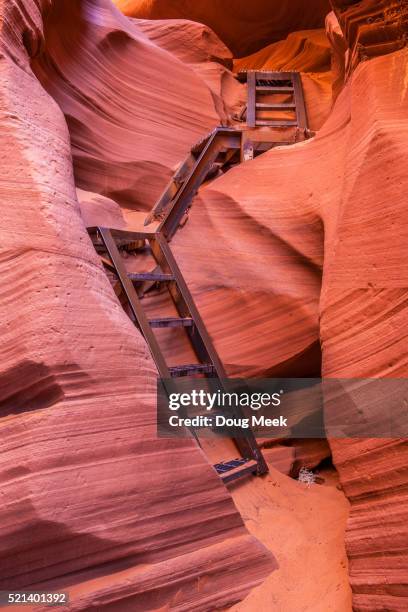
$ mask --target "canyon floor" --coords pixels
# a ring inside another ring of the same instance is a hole
[[[339,479],[334,469],[327,468],[318,471],[325,483],[309,485],[293,479],[272,468],[270,474],[259,481],[253,480],[230,487],[234,501],[244,520],[249,531],[274,552],[279,567],[241,603],[229,609],[234,612],[267,612],[273,610],[280,612],[350,612],[352,608],[348,571],[348,562],[344,544],[346,524],[350,506],[339,485]]]

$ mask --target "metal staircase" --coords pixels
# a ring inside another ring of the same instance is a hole
[[[225,371],[169,246],[162,233],[147,233],[129,232],[101,227],[89,227],[88,231],[95,247],[105,267],[114,273],[119,282],[129,308],[131,318],[144,337],[154,359],[160,378],[165,381],[171,378],[186,376],[200,376],[217,379],[217,386],[222,388],[222,381],[227,378]],[[226,483],[251,473],[259,475],[267,473],[268,468],[252,432],[247,430],[244,437],[233,439],[241,454],[241,458],[214,465],[222,480]],[[178,328],[187,335],[196,357],[196,363],[168,366],[157,338],[153,329],[166,328]],[[158,284],[166,288],[178,313],[178,317],[157,317],[149,319],[143,307],[143,301],[139,296],[146,285]],[[133,244],[135,254],[147,248],[156,263],[154,272],[128,273],[120,251]]]
[[[194,197],[202,183],[222,168],[224,171],[235,164],[249,160],[274,146],[289,145],[306,138],[310,135],[307,125],[307,118],[300,75],[295,72],[277,72],[249,71],[239,74],[239,79],[248,83],[247,118],[245,127],[236,128],[218,127],[193,147],[170,181],[159,199],[145,220],[145,226],[158,222],[155,231],[161,232],[169,242],[186,218]],[[276,137],[281,128],[294,128],[292,140],[282,140]],[[260,113],[273,115],[266,118],[260,118]],[[281,116],[273,118],[278,111]],[[273,101],[276,96],[278,101]]]
[[[246,121],[247,127],[296,128],[302,137],[307,137],[308,125],[301,78],[299,72],[255,71],[247,71],[238,74],[239,80],[247,83],[247,100]]]
[[[187,215],[195,195],[204,181],[235,164],[248,160],[274,146],[288,145],[309,136],[301,79],[299,73],[283,72],[251,71],[239,74],[239,79],[248,83],[248,94],[246,126],[238,128],[218,127],[195,145],[174,175],[145,221],[145,227],[155,223],[154,231],[138,232],[129,232],[101,227],[87,228],[104,265],[119,281],[120,293],[124,298],[124,306],[144,337],[157,367],[160,378],[164,381],[181,376],[215,378],[220,388],[227,377],[222,364],[168,244]],[[247,429],[244,437],[234,439],[235,443],[241,454],[240,458],[217,464],[213,466],[224,482],[229,482],[248,474],[264,474],[269,471],[252,431]],[[168,366],[154,330],[161,328],[177,328],[187,336],[196,358],[196,363]],[[148,318],[142,300],[145,293],[156,287],[160,287],[168,292],[179,316]],[[135,254],[148,250],[154,261],[154,270],[138,273],[127,273],[121,250],[131,251]],[[276,136],[281,128],[294,128],[294,140],[284,141]],[[240,416],[236,410],[234,416]],[[281,116],[273,117],[278,112]]]
[[[208,175],[214,168],[217,163],[220,167],[230,163],[240,161],[241,139],[241,132],[232,128],[218,127],[192,148],[190,153],[173,176],[170,182],[154,207],[145,220],[145,227],[155,221],[160,221],[157,231],[162,233],[170,241],[188,210],[197,191]]]

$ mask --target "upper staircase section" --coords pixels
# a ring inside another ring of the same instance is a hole
[[[239,81],[247,83],[247,98],[246,123],[248,127],[293,127],[304,133],[308,130],[307,117],[300,74],[296,72],[250,71],[245,71],[238,74]]]
[[[238,75],[239,79],[248,83],[248,100],[243,112],[247,114],[246,127],[235,128],[220,126],[215,129],[192,148],[186,159],[182,162],[157,202],[145,220],[145,226],[156,223],[155,231],[163,234],[167,240],[171,239],[185,218],[199,188],[206,179],[216,176],[221,169],[224,171],[236,164],[250,159],[274,146],[293,144],[308,137],[309,133],[301,79],[299,73],[291,72],[249,71]],[[285,134],[293,128],[291,135]]]

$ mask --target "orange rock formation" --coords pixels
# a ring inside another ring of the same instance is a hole
[[[146,19],[188,19],[206,24],[226,43],[236,57],[240,57],[256,51],[274,41],[283,40],[291,31],[317,28],[323,26],[325,17],[330,10],[329,0],[291,0],[291,2],[282,2],[278,0],[254,0],[250,3],[244,0],[196,0],[189,2],[182,0],[114,0],[115,4],[127,15]]]
[[[345,523],[332,535],[331,508],[339,508],[339,521],[345,521],[346,505],[339,492],[312,493],[315,507],[322,503],[324,558],[332,559],[320,586],[316,584],[319,561],[316,520],[301,548],[310,552],[315,573],[297,579],[296,601],[289,597],[296,552],[270,526],[278,512],[283,530],[307,520],[308,514],[292,498],[307,499],[285,475],[250,481],[233,491],[237,508],[196,443],[157,439],[154,424],[155,369],[144,341],[119,306],[86,233],[85,223],[137,228],[171,174],[196,140],[220,123],[231,124],[245,100],[245,88],[234,80],[230,68],[301,70],[311,128],[319,132],[312,140],[274,149],[205,185],[195,199],[188,222],[173,240],[174,253],[230,375],[357,377],[407,377],[408,365],[406,341],[408,268],[406,262],[405,167],[408,99],[407,4],[394,0],[332,1],[333,14],[326,1],[281,3],[259,2],[198,2],[116,1],[128,19],[108,0],[1,0],[1,85],[3,235],[0,262],[4,280],[0,307],[3,330],[0,396],[2,433],[1,588],[69,589],[75,609],[166,610],[208,610],[235,605],[276,569],[275,573],[235,609],[247,612],[285,605],[295,612],[301,596],[309,611],[350,610],[341,542]],[[345,536],[355,611],[406,610],[407,443],[403,440],[338,440],[329,441],[342,486],[352,506]],[[166,350],[173,359],[185,355],[185,347],[168,340]],[[283,489],[276,505],[275,486]],[[248,520],[250,536],[238,511]],[[219,449],[205,449],[216,458]]]
[[[115,182],[117,159],[122,163],[131,140],[147,155],[159,145],[157,133],[145,116],[153,111],[153,100],[163,105],[162,97],[149,85],[144,94],[134,85],[122,85],[129,76],[118,68],[133,66],[125,49],[139,49],[147,74],[159,77],[161,65],[168,65],[169,56],[146,41],[108,1],[27,3],[23,0],[3,2],[1,17],[2,202],[8,202],[2,216],[3,237],[1,250],[2,294],[1,430],[2,434],[1,475],[2,483],[0,589],[64,589],[70,593],[72,609],[154,610],[171,605],[206,610],[238,601],[277,566],[270,552],[248,533],[229,495],[196,443],[158,440],[155,429],[155,370],[147,347],[117,302],[87,235],[76,197],[68,128],[61,107],[66,112],[79,168],[78,173],[97,185],[103,175]],[[166,112],[175,116],[173,136],[186,143],[216,119],[208,90],[189,68],[174,60],[175,74],[190,82],[191,99],[178,91],[172,77],[164,80],[173,96],[157,115],[167,131]],[[139,137],[126,134],[139,101],[145,99],[143,130]],[[61,108],[43,88],[29,66],[32,60],[36,65]],[[57,38],[51,26],[56,15],[64,18],[66,37]],[[176,160],[178,153],[174,142],[163,150],[164,159]],[[86,164],[88,146],[100,164]],[[85,72],[78,74],[77,56],[82,56]],[[114,119],[114,107],[123,113],[123,123]],[[148,57],[157,58],[157,65],[148,71]],[[100,60],[90,54],[99,46]],[[80,89],[83,82],[89,87],[88,94]]]

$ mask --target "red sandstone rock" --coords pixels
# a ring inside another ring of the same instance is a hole
[[[408,377],[408,359],[406,338],[408,270],[406,259],[401,255],[406,247],[406,215],[405,202],[406,168],[400,162],[404,158],[408,133],[406,118],[408,107],[407,82],[408,64],[407,49],[360,65],[348,86],[338,99],[337,110],[327,125],[323,138],[343,123],[343,128],[337,135],[337,147],[346,146],[348,152],[340,214],[333,199],[323,211],[326,233],[325,273],[321,299],[321,334],[323,353],[323,374],[328,377],[355,378],[361,377],[389,378]],[[354,610],[390,609],[403,611],[408,605],[403,568],[408,564],[407,552],[408,534],[403,506],[407,499],[407,441],[380,440],[331,440],[331,448],[345,491],[351,502],[351,513],[346,539],[350,561],[350,573],[354,596]]]
[[[51,4],[44,23],[46,44],[34,53],[33,70],[47,91],[57,102],[65,115],[70,132],[76,184],[81,188],[113,199],[123,206],[135,210],[149,210],[172,174],[174,166],[183,159],[191,145],[221,121],[214,104],[215,95],[192,68],[147,38],[132,20],[126,18],[107,0],[84,0],[80,6],[68,0],[60,0]]]
[[[258,70],[291,70],[299,72],[326,72],[330,70],[331,66],[331,48],[324,29],[291,32],[285,40],[273,43],[263,48],[254,54],[235,60],[234,67],[236,71],[257,69]]]
[[[7,1],[2,8],[2,126],[4,226],[2,247],[3,299],[2,426],[4,430],[1,587],[32,585],[69,588],[77,609],[112,607],[158,609],[174,604],[206,610],[238,600],[273,568],[269,556],[245,530],[230,498],[195,445],[156,440],[154,429],[154,369],[144,343],[118,306],[85,232],[74,189],[69,141],[71,135],[78,186],[96,193],[81,195],[84,218],[122,219],[120,211],[98,191],[119,201],[124,208],[147,208],[172,166],[181,159],[193,140],[221,119],[212,88],[203,76],[208,61],[182,62],[158,28],[149,28],[151,41],[103,0],[85,0],[81,3]],[[401,161],[406,157],[407,50],[362,63],[349,78],[359,60],[400,47],[405,26],[404,4],[366,1],[354,6],[335,3],[343,36],[334,22],[327,30],[344,47],[349,79],[328,121],[314,140],[273,151],[236,169],[201,190],[187,224],[174,241],[174,249],[230,374],[297,375],[318,373],[321,340],[324,376],[407,376],[406,291],[405,171]],[[330,440],[332,452],[352,508],[347,535],[354,610],[405,610],[407,444],[397,440]],[[251,494],[236,495],[242,513],[249,506],[261,534],[266,524],[253,500],[264,503],[267,517],[271,516],[270,491],[262,480],[251,480]],[[35,71],[67,116],[69,135],[61,111],[31,73],[26,51],[34,58]],[[384,12],[378,25],[364,25],[379,5]],[[41,9],[50,8],[43,50]],[[272,606],[278,572],[265,585]],[[185,347],[168,343],[170,355],[185,356]],[[260,607],[257,592],[243,606]],[[300,13],[301,29],[310,24],[306,12]],[[283,36],[295,29],[290,18]],[[309,539],[307,551],[317,554]],[[329,588],[337,588],[330,575]]]
[[[402,48],[406,45],[406,33],[408,29],[408,4],[403,0],[364,0],[357,2],[346,0],[332,0],[331,3],[337,16],[348,47],[347,62],[349,74],[359,62],[379,55],[391,53]]]
[[[291,147],[280,147],[234,169],[202,189],[192,208],[188,223],[175,237],[172,244],[180,265],[230,375],[257,376],[290,375],[295,372],[311,375],[319,372],[318,323],[318,307],[323,257],[322,226],[319,213],[319,200],[325,196],[319,188],[314,170],[315,160],[308,152],[315,146],[311,140]],[[219,304],[235,316],[220,317]]]
[[[48,30],[57,62],[70,83],[69,87],[60,75],[48,84],[58,100],[63,91],[72,132],[91,146],[93,130],[106,134],[106,148],[101,157],[112,155],[109,144],[116,143],[115,155],[122,160],[128,148],[117,136],[126,132],[125,125],[111,125],[102,111],[99,126],[89,119],[89,109],[97,102],[99,86],[107,93],[110,61],[119,61],[128,46],[140,45],[142,56],[147,44],[116,28],[122,23],[106,2],[82,2],[84,22],[71,3],[30,3],[10,0],[1,7],[1,153],[2,163],[1,200],[7,203],[2,214],[1,271],[3,280],[0,307],[2,327],[2,354],[0,388],[2,443],[0,471],[2,497],[1,520],[0,589],[28,588],[69,590],[72,600],[70,610],[106,609],[147,610],[174,607],[207,610],[237,602],[277,566],[269,552],[247,532],[229,494],[195,442],[157,439],[155,428],[155,369],[146,345],[117,302],[85,230],[75,192],[69,134],[62,111],[31,72],[26,46],[32,53],[43,44],[41,10],[48,6],[52,23],[54,7],[65,20],[66,38],[60,39]],[[179,96],[178,105],[197,123],[208,108],[205,88],[190,91],[198,106],[191,110]],[[76,59],[82,52],[93,103],[71,85],[85,81],[74,61],[69,62],[64,43]],[[87,54],[99,44],[106,61],[104,67]],[[97,172],[84,151],[84,166],[97,182]],[[120,90],[109,89],[111,97],[121,96],[118,71],[113,76]],[[129,101],[122,98],[123,112],[129,122]],[[145,143],[156,141],[153,127]],[[180,137],[202,127],[191,125]],[[149,57],[157,52],[149,42]]]
[[[269,466],[271,466],[280,472],[284,474],[289,475],[291,471],[292,466],[295,460],[295,452],[294,448],[277,445],[270,448],[266,448],[262,451],[265,458]]]
[[[145,33],[153,42],[174,55],[184,63],[191,67],[207,85],[212,93],[214,105],[220,119],[219,123],[228,124],[233,116],[238,113],[246,102],[246,87],[237,80],[232,74],[233,60],[232,54],[211,29],[204,25],[196,22],[184,20],[141,20],[135,19],[134,22],[139,30]]]
[[[287,442],[290,448],[294,448],[294,460],[299,468],[304,467],[308,469],[313,469],[317,467],[326,459],[330,458],[331,454],[329,446],[326,439],[295,439]]]
[[[236,57],[240,57],[256,51],[274,41],[283,40],[291,31],[311,29],[323,26],[325,17],[330,10],[330,0],[291,0],[291,2],[282,2],[278,0],[252,0],[251,4],[244,0],[196,0],[189,2],[182,0],[114,0],[115,4],[126,14],[133,17],[152,19],[188,19],[203,23],[210,27],[232,51]]]

